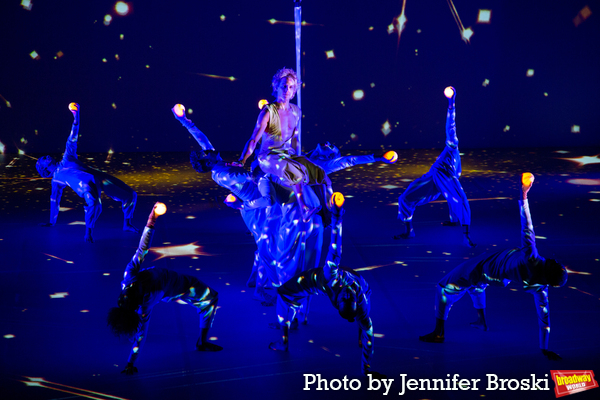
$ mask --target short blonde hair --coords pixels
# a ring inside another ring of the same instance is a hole
[[[296,82],[296,87],[294,93],[294,97],[297,92],[298,88],[301,83],[298,78],[296,72],[292,69],[286,68],[284,67],[276,72],[272,79],[272,88],[273,90],[272,95],[276,97],[277,95],[277,89],[281,81],[288,78],[293,78]]]

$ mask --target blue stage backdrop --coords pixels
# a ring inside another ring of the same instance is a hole
[[[443,88],[452,84],[457,90],[460,148],[566,146],[598,145],[600,70],[600,1],[576,0],[558,2],[481,0],[377,0],[306,0],[302,2],[302,134],[304,151],[328,140],[344,150],[387,148],[403,149],[441,147],[444,137],[445,103]],[[286,66],[295,69],[294,2],[281,0],[266,3],[249,1],[128,1],[125,6],[114,1],[29,1],[9,0],[0,5],[1,54],[0,71],[0,149],[4,153],[57,153],[63,150],[65,133],[73,119],[66,105],[77,101],[81,106],[81,152],[187,151],[195,147],[195,142],[180,129],[169,108],[180,102],[193,112],[189,117],[210,136],[215,146],[222,150],[241,151],[255,124],[259,99],[271,99],[270,79],[277,69]]]

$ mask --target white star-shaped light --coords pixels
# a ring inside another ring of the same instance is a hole
[[[196,246],[196,242],[188,244],[173,246],[168,246],[149,249],[153,252],[159,255],[158,259],[169,257],[192,257],[200,255],[210,256],[210,254],[201,251],[202,247],[197,245]]]
[[[600,157],[599,159],[600,153],[599,155],[591,156],[584,156],[573,158],[562,158],[560,159],[571,161],[579,164],[579,166],[590,164],[600,163]]]

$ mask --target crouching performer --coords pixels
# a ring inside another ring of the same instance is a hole
[[[288,350],[289,333],[291,322],[294,321],[303,299],[308,296],[321,292],[326,294],[341,316],[349,322],[358,321],[359,337],[359,345],[362,349],[361,369],[365,375],[370,374],[377,379],[385,376],[371,370],[370,361],[373,354],[373,327],[370,315],[370,299],[371,291],[366,281],[357,273],[350,269],[339,266],[341,255],[342,234],[343,196],[339,193],[334,193],[332,202],[332,232],[331,243],[325,266],[321,268],[310,269],[291,279],[278,288],[277,310],[278,320],[282,328],[282,339],[269,345],[272,350]]]
[[[533,294],[538,317],[539,342],[542,353],[551,360],[561,359],[559,355],[548,349],[550,326],[548,298],[548,287],[562,287],[567,282],[567,269],[554,259],[546,259],[539,255],[536,247],[534,231],[527,196],[533,182],[523,179],[522,198],[519,202],[521,221],[521,247],[492,253],[486,252],[459,265],[444,277],[437,285],[436,298],[436,325],[433,332],[420,337],[420,341],[442,343],[445,337],[444,325],[452,305],[468,292],[477,311],[477,320],[470,324],[477,329],[488,330],[485,315],[486,302],[485,289],[490,285],[506,287],[512,280],[523,285],[524,290]]]
[[[163,204],[157,202],[149,216],[148,221],[141,238],[138,249],[126,268],[117,307],[110,308],[107,320],[108,325],[116,336],[124,335],[131,337],[133,342],[127,365],[122,373],[129,375],[136,373],[137,369],[134,364],[145,342],[152,310],[160,301],[167,302],[180,300],[197,308],[200,321],[200,336],[197,341],[196,347],[198,351],[221,351],[222,347],[207,341],[209,329],[212,325],[215,316],[218,300],[218,293],[193,276],[180,274],[171,270],[153,267],[141,269],[142,263],[150,247],[154,231],[156,220],[160,212],[158,208]]]

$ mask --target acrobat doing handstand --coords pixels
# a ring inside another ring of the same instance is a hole
[[[398,203],[398,218],[404,222],[406,229],[404,233],[394,236],[394,239],[407,239],[415,236],[412,221],[413,215],[416,207],[435,201],[442,194],[447,201],[451,220],[442,223],[446,226],[455,226],[462,225],[464,229],[465,241],[468,246],[475,247],[469,236],[469,227],[471,223],[471,212],[468,200],[459,181],[462,171],[460,153],[458,147],[458,138],[456,134],[455,109],[456,90],[452,87],[447,87],[444,92],[449,101],[445,126],[446,134],[446,144],[444,149],[426,174],[412,182],[399,198]]]
[[[103,192],[114,200],[121,202],[124,215],[123,230],[135,232],[140,232],[132,223],[133,214],[136,206],[137,195],[135,191],[119,179],[101,171],[85,166],[77,157],[77,147],[80,117],[79,104],[71,103],[69,108],[74,117],[71,132],[68,138],[65,151],[61,161],[57,162],[49,155],[40,158],[36,164],[37,171],[44,178],[52,178],[52,190],[50,200],[50,221],[40,225],[45,226],[53,226],[57,221],[63,189],[67,186],[71,187],[77,194],[85,200],[85,216],[86,232],[84,237],[86,242],[93,242],[92,231],[98,218],[102,211],[101,195]]]
[[[216,312],[218,301],[218,293],[193,276],[180,274],[172,270],[152,267],[142,269],[142,264],[151,244],[157,217],[166,211],[163,203],[156,203],[151,212],[144,230],[137,250],[125,270],[117,307],[110,308],[107,320],[108,325],[116,336],[123,335],[132,338],[132,346],[126,367],[121,373],[131,375],[139,371],[134,365],[146,340],[150,317],[154,307],[161,302],[182,301],[197,308],[199,317],[200,335],[196,344],[197,351],[222,351],[222,347],[208,341],[208,332],[213,322]]]
[[[553,360],[560,359],[559,355],[548,349],[550,327],[548,287],[561,287],[566,283],[568,275],[565,267],[553,259],[546,259],[539,255],[536,247],[534,231],[527,196],[533,182],[524,176],[522,188],[522,200],[519,199],[521,223],[521,247],[497,252],[486,252],[459,265],[444,277],[436,287],[436,303],[435,308],[436,322],[435,329],[430,333],[420,337],[420,341],[442,343],[445,338],[444,326],[451,308],[465,293],[469,293],[477,313],[477,320],[470,325],[487,331],[485,315],[486,302],[485,291],[489,285],[506,287],[511,281],[519,285],[523,285],[523,289],[533,295],[538,318],[540,349],[545,356]]]

